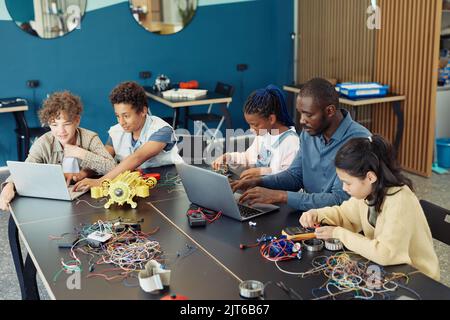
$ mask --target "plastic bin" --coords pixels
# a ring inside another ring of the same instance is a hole
[[[336,86],[336,90],[341,94],[351,99],[365,98],[382,97],[386,96],[388,94],[389,86],[385,85],[382,85],[378,83],[341,83]]]
[[[450,168],[450,138],[438,138],[440,139],[436,139],[437,149],[437,153],[438,163],[439,167],[446,168]]]

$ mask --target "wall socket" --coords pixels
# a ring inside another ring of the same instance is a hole
[[[244,71],[248,69],[248,65],[246,64],[237,64],[237,71]]]
[[[26,84],[27,86],[27,87],[31,88],[35,88],[39,87],[40,83],[39,84],[39,80],[27,80]]]
[[[150,71],[143,71],[139,72],[139,77],[142,79],[147,79],[151,78],[152,74]]]

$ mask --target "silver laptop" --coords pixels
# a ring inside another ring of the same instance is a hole
[[[79,192],[74,192],[72,186],[68,188],[66,182],[61,165],[47,164],[42,164],[26,162],[7,161],[7,165],[15,185],[15,187],[19,195],[23,196],[43,198],[63,200],[71,201],[88,191],[87,189]]]
[[[250,207],[245,205],[239,204],[238,201],[241,195],[238,193],[233,193],[227,177],[219,174],[212,171],[189,165],[180,162],[176,167],[179,174],[188,197],[191,202],[201,207],[217,211],[222,211],[223,215],[242,221],[248,220],[260,215],[277,210],[278,206],[267,204],[255,204]]]

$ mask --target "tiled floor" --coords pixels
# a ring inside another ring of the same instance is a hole
[[[21,297],[8,243],[8,225],[9,213],[0,212],[0,267],[2,271],[0,275],[0,299],[20,299]],[[424,178],[409,174],[406,175],[414,181],[416,193],[420,199],[425,199],[450,210],[450,175],[435,175],[430,179]],[[441,271],[441,281],[445,284],[450,287],[450,247],[435,240],[435,248],[440,261]],[[41,281],[38,276],[38,283],[41,299],[50,299]],[[3,181],[2,177],[0,173],[0,181]]]

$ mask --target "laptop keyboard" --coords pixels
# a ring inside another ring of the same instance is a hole
[[[262,212],[261,211],[257,209],[252,208],[238,204],[238,206],[241,216],[244,218],[250,217],[258,214]]]

